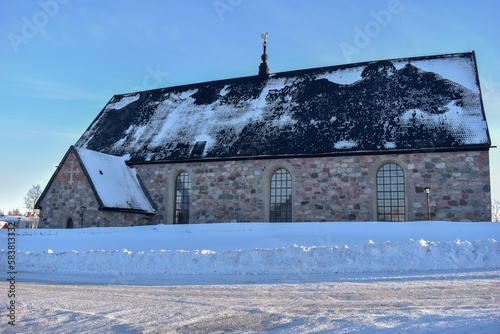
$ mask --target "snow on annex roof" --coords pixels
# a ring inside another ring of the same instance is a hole
[[[81,148],[75,148],[98,195],[103,207],[107,209],[114,209],[138,211],[146,213],[155,213],[154,208],[144,191],[138,178],[136,170],[127,166],[125,161],[129,156],[119,157],[101,153]]]
[[[469,147],[487,147],[491,145],[481,97],[474,52],[466,53],[376,61],[271,74],[268,78],[254,76],[165,88],[114,96],[78,141],[75,146],[119,156],[129,154],[131,162],[171,161],[197,159],[272,156],[335,154],[424,149],[461,149]]]

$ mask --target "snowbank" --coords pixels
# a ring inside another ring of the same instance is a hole
[[[133,253],[127,250],[117,251],[98,251],[53,253],[50,249],[42,254],[20,253],[17,262],[22,271],[31,272],[42,272],[65,274],[89,274],[109,272],[116,274],[141,275],[240,275],[297,275],[396,271],[500,268],[500,244],[491,239],[487,241],[434,243],[421,240],[395,244],[390,242],[382,244],[371,243],[365,246],[350,248],[346,246],[328,247],[308,247],[295,245],[291,247],[270,249],[238,250],[219,252],[204,250],[199,251],[165,250]]]
[[[252,223],[247,224],[165,225],[119,228],[95,228],[68,230],[18,230],[16,264],[17,270],[22,273],[86,275],[106,273],[136,275],[295,275],[428,270],[479,269],[500,269],[500,245],[497,241],[500,237],[500,223],[483,223],[413,222],[401,223],[364,222],[360,223],[306,223],[274,224]],[[3,267],[7,265],[7,251],[1,250],[0,262]],[[1,245],[7,245],[6,233],[1,233],[0,238]]]

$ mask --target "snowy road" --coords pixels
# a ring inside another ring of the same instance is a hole
[[[271,283],[247,276],[237,281],[216,284],[180,282],[172,285],[158,286],[46,284],[23,282],[17,282],[17,325],[14,332],[25,333],[247,333],[265,332],[274,333],[342,333],[356,332],[378,333],[497,333],[500,326],[500,271],[494,270],[478,271],[340,275],[329,277],[313,276],[304,281],[288,279],[285,284]],[[4,317],[0,326],[1,332],[12,332]],[[0,289],[6,292],[8,284],[1,282]]]

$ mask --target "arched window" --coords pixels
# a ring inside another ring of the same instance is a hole
[[[174,203],[174,224],[188,224],[189,222],[190,197],[191,183],[189,176],[187,172],[181,172],[177,177],[175,182]]]
[[[68,219],[66,223],[66,228],[68,229],[72,229],[73,227],[73,222],[72,218],[68,218]]]
[[[270,222],[292,222],[292,181],[290,173],[285,168],[280,168],[274,172],[271,178],[270,193]]]
[[[377,221],[405,221],[405,194],[404,173],[401,167],[394,163],[386,163],[377,171]]]

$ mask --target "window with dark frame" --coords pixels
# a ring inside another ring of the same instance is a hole
[[[290,173],[285,168],[280,168],[274,172],[271,178],[270,193],[270,222],[292,222],[292,181]]]
[[[405,194],[404,173],[402,168],[398,165],[394,163],[386,163],[377,171],[377,221],[405,221]]]
[[[190,195],[191,186],[191,182],[189,176],[187,172],[181,172],[177,177],[175,182],[174,203],[174,224],[189,224]]]

